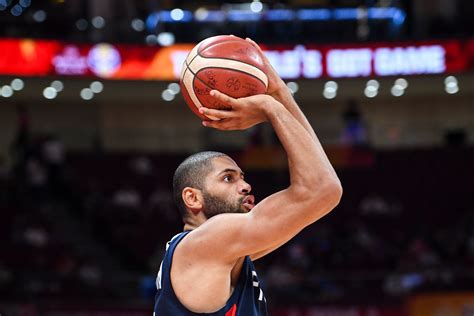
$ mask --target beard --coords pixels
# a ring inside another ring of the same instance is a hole
[[[247,211],[242,204],[244,197],[240,198],[233,203],[217,197],[212,195],[207,192],[203,191],[204,205],[204,210],[203,212],[207,219],[208,219],[216,215],[227,213],[246,213]]]

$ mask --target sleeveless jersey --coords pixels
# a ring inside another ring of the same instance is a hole
[[[166,251],[156,280],[157,292],[155,300],[154,316],[186,316],[197,315],[220,316],[267,316],[266,300],[262,291],[259,285],[259,281],[253,264],[249,257],[245,257],[242,269],[236,285],[233,292],[224,307],[213,313],[195,313],[188,310],[180,302],[176,296],[171,284],[170,273],[173,255],[177,245],[190,231],[186,231],[175,236],[166,244]],[[199,280],[194,281],[199,283]]]

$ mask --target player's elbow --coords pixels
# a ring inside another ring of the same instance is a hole
[[[328,195],[329,204],[333,206],[330,208],[332,209],[337,206],[340,202],[341,198],[342,198],[343,190],[340,180],[337,178],[330,180],[329,182],[326,186],[326,190],[327,190],[326,194]]]
[[[328,212],[334,208],[338,205],[341,199],[343,192],[342,186],[339,179],[331,176],[332,177],[326,177],[323,179],[319,179],[318,183],[315,183],[311,185],[305,185],[298,188],[296,190],[298,194],[300,201],[306,201],[310,205],[310,209],[317,210],[323,210],[323,212]]]

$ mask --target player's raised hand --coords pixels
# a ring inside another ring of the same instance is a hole
[[[249,38],[244,39],[247,41],[253,46],[260,51],[260,52],[263,57],[264,64],[266,69],[265,70],[266,75],[267,73],[268,81],[267,94],[272,95],[272,96],[281,89],[285,89],[286,87],[285,83],[284,82],[280,77],[276,70],[273,67],[270,62],[261,49],[258,44],[251,39]]]
[[[244,130],[267,120],[267,111],[269,111],[273,104],[278,103],[275,99],[268,95],[257,95],[236,99],[231,97],[216,90],[212,90],[209,94],[213,97],[221,104],[225,106],[229,110],[220,110],[203,107],[199,108],[200,113],[206,116],[216,118],[216,120],[209,120],[203,121],[203,126],[214,128],[221,130]]]

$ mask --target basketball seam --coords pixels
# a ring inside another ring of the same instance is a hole
[[[189,68],[189,66],[195,58],[199,56],[202,57],[204,57],[200,55],[199,47],[203,44],[200,44],[197,50],[197,52],[195,56],[191,59],[188,65]],[[226,40],[218,42],[219,43],[232,42],[232,41],[237,42],[239,41],[232,39],[228,39],[230,40]],[[201,51],[204,51],[218,43],[214,43],[215,44],[210,45]]]
[[[216,44],[218,44],[228,42],[235,42],[242,43],[241,41],[237,40],[224,40],[226,41],[221,41],[217,43],[214,43],[214,44],[207,47],[200,52],[198,47],[197,53],[189,63],[190,65],[192,62],[198,56],[208,59],[219,59],[236,60],[234,59],[222,57],[211,57],[203,56],[201,53],[212,47]],[[264,69],[261,68],[255,65],[244,61],[238,60],[240,62],[253,66],[258,69],[265,73]],[[249,45],[253,46],[249,43]]]

